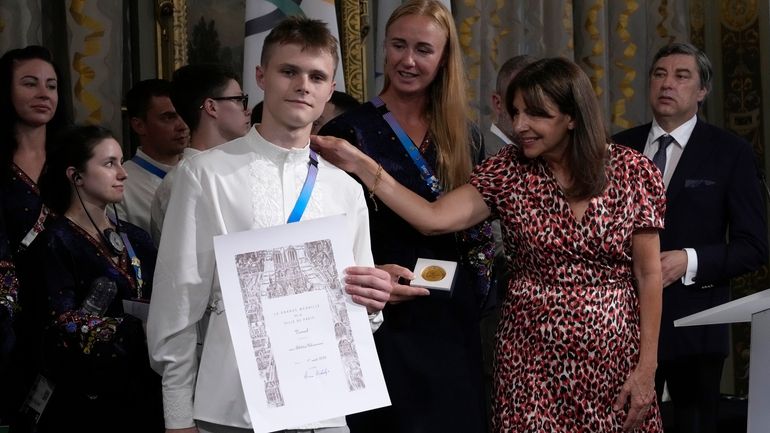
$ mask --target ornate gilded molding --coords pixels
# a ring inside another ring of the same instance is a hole
[[[722,81],[725,91],[724,111],[726,122],[726,127],[750,142],[763,161],[764,146],[762,142],[762,98],[761,85],[762,79],[760,63],[761,43],[759,32],[758,8],[755,0],[721,0],[720,10],[722,57]]]
[[[173,51],[174,71],[188,63],[188,36],[187,32],[188,24],[188,9],[187,0],[174,0],[173,29]]]
[[[346,92],[360,101],[367,100],[365,81],[366,73],[363,39],[365,35],[362,32],[362,23],[367,15],[362,14],[364,8],[361,7],[359,0],[343,0],[341,3],[341,18],[342,22],[340,28],[341,50],[343,54],[342,60],[346,87]]]
[[[173,71],[187,63],[187,17],[188,11],[187,0],[156,0],[155,6],[157,49],[156,47],[157,65],[157,76],[166,79],[170,79]]]
[[[703,0],[691,0],[689,13],[690,17],[690,42],[702,50],[705,50],[705,8]]]
[[[737,31],[745,28],[758,18],[758,5],[756,0],[738,0],[726,1],[722,0],[720,6],[720,15],[722,24],[730,30]]]

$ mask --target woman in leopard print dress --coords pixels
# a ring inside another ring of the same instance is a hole
[[[378,165],[342,140],[321,137],[312,140],[324,157],[357,176],[394,211],[424,233],[441,233],[463,229],[489,217],[500,218],[506,250],[515,252],[512,259],[512,277],[502,309],[496,347],[493,424],[498,432],[662,432],[654,385],[662,289],[658,232],[663,226],[665,195],[660,173],[645,156],[610,142],[589,79],[576,64],[564,59],[542,59],[520,72],[507,90],[506,105],[513,122],[518,146],[509,146],[477,167],[468,185],[459,187],[431,204],[408,191],[380,169]]]

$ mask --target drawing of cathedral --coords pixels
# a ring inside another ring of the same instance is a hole
[[[349,391],[354,391],[365,387],[345,302],[345,296],[340,278],[337,272],[331,241],[327,239],[295,245],[240,254],[235,257],[238,274],[255,358],[261,379],[265,385],[265,393],[269,407],[279,407],[284,405],[273,351],[265,326],[262,299],[271,299],[314,291],[323,291],[327,294],[328,304],[334,320],[334,332],[343,366]]]

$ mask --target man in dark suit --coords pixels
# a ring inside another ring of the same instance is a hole
[[[667,207],[664,230],[660,234],[664,291],[656,388],[659,399],[666,383],[674,406],[674,417],[679,433],[700,432],[715,432],[722,370],[728,350],[728,326],[724,325],[674,328],[674,320],[729,301],[729,279],[755,270],[767,262],[768,252],[766,213],[754,152],[748,142],[697,117],[698,110],[710,90],[711,65],[705,54],[690,44],[674,43],[660,49],[654,58],[649,77],[650,91],[649,99],[654,118],[652,123],[624,131],[613,137],[615,142],[632,147],[650,157],[661,170],[667,190]]]

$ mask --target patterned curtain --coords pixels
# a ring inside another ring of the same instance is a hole
[[[68,53],[75,118],[77,122],[103,125],[108,127],[118,135],[122,129],[121,113],[123,62],[122,48],[123,28],[123,13],[122,2],[111,0],[67,0],[66,5],[67,34],[69,39]]]
[[[3,0],[0,4],[0,55],[10,49],[27,46],[33,44],[41,44],[42,39],[41,18],[41,5],[40,0]]]
[[[585,70],[592,82],[612,133],[650,120],[647,99],[647,69],[649,61],[657,49],[673,40],[689,41],[689,15],[688,2],[660,0],[641,2],[633,0],[617,1],[589,0],[516,1],[454,1],[454,12],[469,73],[471,100],[476,101],[480,126],[488,129],[490,121],[489,101],[494,88],[498,68],[509,58],[521,54],[543,57],[562,56],[575,61]]]

